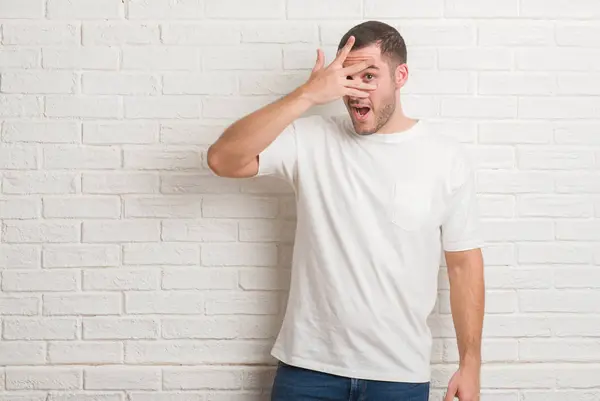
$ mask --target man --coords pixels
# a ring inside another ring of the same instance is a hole
[[[450,281],[450,298],[460,357],[459,368],[450,381],[445,401],[458,397],[462,401],[479,400],[480,350],[484,303],[483,265],[472,170],[460,143],[433,132],[426,122],[406,117],[400,105],[400,90],[408,79],[405,43],[396,29],[381,22],[371,21],[355,26],[342,38],[336,59],[325,68],[323,52],[318,49],[316,63],[307,82],[288,95],[233,123],[208,150],[208,164],[215,174],[226,177],[276,176],[285,179],[294,187],[297,203],[297,225],[288,308],[272,354],[279,362],[272,391],[272,401],[321,400],[426,401],[429,397],[431,336],[426,320],[436,302],[439,261],[444,250]],[[343,98],[350,117],[301,117],[310,107]]]

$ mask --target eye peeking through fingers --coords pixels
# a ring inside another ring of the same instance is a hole
[[[352,76],[347,76],[346,79],[348,80],[352,80],[353,79]]]

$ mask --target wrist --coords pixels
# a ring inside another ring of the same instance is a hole
[[[296,89],[293,93],[297,99],[305,105],[307,109],[317,105],[317,103],[314,98],[314,96],[311,91],[309,87],[305,84],[303,84]]]

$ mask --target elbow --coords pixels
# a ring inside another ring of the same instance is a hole
[[[207,164],[209,168],[215,175],[220,176],[224,176],[225,174],[222,168],[222,163],[220,162],[220,158],[219,151],[216,149],[214,144],[209,147],[207,154]]]

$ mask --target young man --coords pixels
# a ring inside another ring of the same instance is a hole
[[[479,401],[480,349],[484,304],[483,265],[472,170],[464,150],[457,142],[432,131],[426,122],[405,117],[400,104],[400,90],[408,79],[405,43],[396,29],[381,22],[371,21],[355,26],[342,38],[336,59],[325,68],[323,52],[318,49],[316,63],[309,80],[287,96],[233,123],[208,150],[208,165],[220,177],[276,176],[287,180],[295,190],[297,205],[297,226],[288,308],[272,354],[280,361],[271,393],[274,401],[301,401],[317,400],[426,401],[429,397],[431,336],[426,321],[436,302],[439,261],[444,250],[450,281],[451,308],[458,341],[460,365],[449,384],[445,400]],[[351,117],[301,117],[309,108],[342,98]]]

